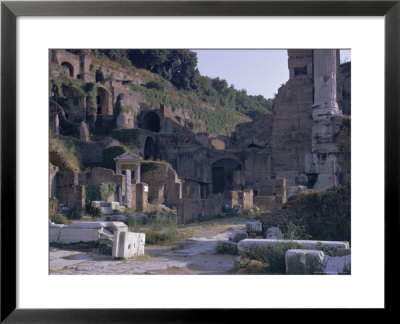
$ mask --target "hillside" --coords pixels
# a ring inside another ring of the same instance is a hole
[[[130,81],[123,82],[131,87],[132,91],[139,92],[150,106],[158,107],[161,103],[174,109],[181,109],[189,114],[191,120],[188,127],[195,131],[208,132],[215,135],[226,135],[234,130],[237,124],[250,121],[254,117],[271,112],[272,104],[272,99],[265,99],[264,97],[247,95],[246,90],[236,90],[233,86],[228,87],[226,80],[201,76],[194,64],[187,71],[188,86],[183,86],[172,76],[166,73],[166,68],[173,71],[174,67],[154,66],[149,63],[138,62],[143,68],[137,68],[129,58],[126,50],[88,50],[92,56],[93,63],[121,72],[118,76]],[[185,72],[175,67],[178,72],[170,72],[179,76],[180,79],[184,78]],[[185,54],[189,53],[191,55],[196,54],[187,50],[179,50]],[[150,62],[157,61],[158,58],[153,56],[149,57]],[[164,65],[171,64],[165,61]]]

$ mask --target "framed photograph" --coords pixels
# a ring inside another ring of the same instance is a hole
[[[358,308],[392,309],[394,302],[389,296],[398,281],[393,272],[394,242],[398,229],[398,198],[400,10],[399,1],[126,1],[122,2],[4,1],[1,7],[1,158],[1,320],[7,322],[114,322],[223,321],[244,310]],[[274,79],[273,70],[264,70],[263,61],[273,52],[277,56],[269,59],[288,74],[267,94],[267,79]],[[240,75],[236,80],[218,72],[233,57],[237,60],[225,68],[227,75]],[[248,77],[259,90],[252,91],[240,82]],[[212,260],[202,256],[211,249],[221,254]],[[285,245],[276,262],[278,241]],[[314,208],[300,209],[313,199]],[[244,221],[230,224],[232,215]],[[332,187],[330,196],[319,192]],[[320,258],[318,267],[310,259]],[[256,258],[261,248],[263,258]]]

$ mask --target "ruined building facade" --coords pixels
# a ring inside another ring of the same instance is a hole
[[[80,78],[85,81],[95,82],[97,86],[97,120],[93,122],[90,112],[90,101],[84,96],[71,99],[62,107],[50,99],[50,125],[55,135],[59,134],[58,117],[82,124],[81,137],[76,144],[83,158],[84,167],[92,169],[84,177],[71,177],[71,181],[66,186],[71,193],[74,186],[84,186],[94,169],[102,166],[102,151],[113,145],[119,145],[117,140],[108,138],[101,141],[88,141],[89,130],[104,129],[116,119],[116,130],[135,129],[131,142],[143,160],[159,160],[166,161],[167,166],[159,166],[159,170],[137,176],[132,184],[122,172],[110,173],[106,181],[117,177],[120,192],[116,200],[136,202],[135,194],[144,178],[147,186],[146,200],[150,199],[154,204],[167,203],[178,206],[178,213],[182,214],[182,218],[193,220],[198,214],[217,215],[224,204],[252,207],[253,203],[269,208],[285,202],[287,187],[302,185],[312,189],[322,189],[341,184],[338,175],[341,167],[337,159],[340,149],[336,142],[342,123],[342,107],[350,114],[350,71],[339,71],[339,50],[288,50],[289,80],[279,88],[274,104],[272,113],[255,118],[250,122],[237,125],[231,136],[210,137],[208,133],[195,133],[186,127],[188,115],[181,107],[151,107],[139,93],[133,91],[126,86],[127,82],[138,82],[134,78],[119,71],[92,64],[90,55],[76,55],[60,50],[50,56],[50,70],[55,74],[65,73],[71,78]],[[117,105],[130,108],[120,110],[116,117],[115,112]],[[57,176],[53,168],[51,181],[56,182]],[[59,189],[53,194],[65,200]],[[61,175],[63,171],[59,170],[59,181],[64,181]],[[104,81],[112,73],[115,78]],[[146,189],[140,189],[143,196]],[[81,197],[75,201],[83,201]]]

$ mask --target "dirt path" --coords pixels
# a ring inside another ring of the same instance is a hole
[[[113,260],[111,256],[100,255],[75,251],[69,251],[50,248],[50,274],[74,275],[93,274],[99,274],[103,275],[108,274],[115,275],[120,274],[124,275],[133,274],[227,274],[232,270],[235,256],[231,255],[217,254],[215,252],[218,240],[225,240],[235,230],[244,228],[244,223],[249,219],[241,218],[230,218],[188,225],[179,229],[179,233],[192,237],[178,243],[165,246],[145,245],[145,256],[130,260]]]

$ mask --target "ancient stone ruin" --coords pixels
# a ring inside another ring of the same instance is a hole
[[[56,81],[50,89],[50,128],[56,139],[50,141],[50,174],[49,194],[58,200],[60,208],[73,219],[81,219],[88,212],[117,217],[125,212],[147,213],[156,210],[175,209],[181,224],[211,219],[232,211],[251,212],[256,208],[265,210],[258,223],[248,224],[246,231],[233,240],[238,244],[239,250],[266,243],[269,237],[278,238],[280,234],[269,228],[287,223],[289,211],[281,207],[302,191],[311,192],[344,185],[346,180],[346,170],[343,148],[339,142],[343,124],[343,111],[350,115],[350,71],[340,69],[338,49],[292,49],[288,51],[289,80],[278,89],[272,113],[255,117],[252,121],[238,124],[232,134],[212,136],[207,133],[194,131],[188,126],[192,121],[184,108],[165,105],[153,106],[137,91],[133,91],[129,84],[140,85],[142,81],[118,68],[105,65],[94,60],[90,53],[78,54],[65,50],[50,50],[50,71]],[[99,223],[103,233],[96,228],[90,228],[90,232],[99,239],[101,235],[112,236],[114,243],[112,254],[118,257],[128,257],[142,254],[144,239],[141,234],[124,231],[107,232],[107,226]],[[298,272],[293,260],[297,259],[324,260],[323,256],[304,250],[294,250],[287,254],[288,272]],[[74,139],[69,139],[81,160],[80,168],[71,164],[66,149],[57,144],[56,138],[64,139],[77,133]],[[77,226],[73,224],[66,227],[51,225],[51,239],[64,243],[64,236]],[[79,82],[84,90],[77,90],[73,82]],[[129,252],[127,247],[133,244],[134,248]],[[65,100],[56,100],[62,94]],[[258,243],[253,238],[261,238]]]

